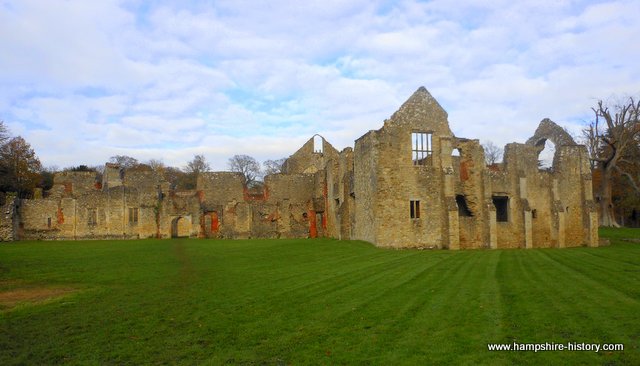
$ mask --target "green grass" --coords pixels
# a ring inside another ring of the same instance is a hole
[[[366,243],[331,240],[268,240],[228,241],[181,239],[169,240],[49,242],[22,242],[0,245],[0,293],[20,289],[54,288],[76,289],[64,296],[0,308],[0,364],[237,364],[241,365],[302,364],[567,364],[640,365],[640,244],[620,240],[629,237],[640,238],[640,230],[603,230],[613,244],[607,247],[562,249],[446,251],[390,250],[378,249]],[[488,352],[487,343],[517,343],[624,343],[624,352]]]

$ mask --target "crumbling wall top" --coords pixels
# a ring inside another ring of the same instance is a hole
[[[125,170],[123,175],[124,185],[128,187],[145,188],[151,188],[155,189],[164,179],[161,174],[152,170],[149,166],[141,165],[136,167],[127,169]]]
[[[203,202],[209,205],[216,204],[221,204],[233,200],[238,201],[242,201],[244,197],[246,185],[246,181],[244,175],[238,172],[201,172],[197,178],[197,190],[203,192]]]
[[[431,94],[424,87],[420,87],[389,119],[385,121],[385,127],[389,126],[398,127],[408,127],[426,131],[430,131],[440,136],[453,136],[448,123],[448,114]]]
[[[325,168],[327,161],[334,158],[338,157],[339,153],[325,138],[317,134],[312,137],[299,149],[284,162],[283,167],[283,172],[287,174],[296,174],[303,173],[312,174]]]
[[[68,194],[82,194],[89,191],[94,191],[100,187],[96,184],[97,182],[98,173],[94,171],[62,171],[54,174],[54,186],[51,190],[56,190],[56,185],[58,190],[63,189],[59,187],[64,186],[63,190]]]
[[[66,182],[87,181],[95,180],[96,176],[97,176],[97,172],[93,171],[63,171],[54,173],[54,184],[61,184]]]
[[[549,140],[557,146],[572,145],[576,145],[576,144],[572,137],[561,127],[546,117],[540,123],[533,136],[527,140],[526,144],[543,147],[546,140]]]

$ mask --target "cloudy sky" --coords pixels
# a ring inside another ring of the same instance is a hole
[[[156,157],[173,166],[183,166],[196,154],[204,154],[215,170],[225,170],[229,156],[248,153],[260,161],[288,156],[316,132],[324,136],[340,151],[369,130],[376,129],[420,86],[425,86],[447,111],[455,136],[490,140],[499,145],[527,139],[545,116],[575,132],[591,117],[590,110],[598,98],[640,94],[640,0],[626,0],[601,2],[561,0],[384,1],[380,0],[262,1],[231,0],[215,1],[116,1],[0,0],[0,117],[15,135],[22,135],[36,151],[45,166],[98,165],[114,154],[130,155],[144,161]]]

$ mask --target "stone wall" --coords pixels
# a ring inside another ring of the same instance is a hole
[[[97,172],[79,172],[65,171],[65,172],[54,173],[54,188],[51,192],[58,192],[57,196],[62,195],[74,195],[83,194],[89,192],[101,190],[101,185],[97,181]]]
[[[453,183],[453,192],[445,194],[456,202],[454,213],[450,211],[450,215],[458,217],[458,245],[461,249],[481,247],[491,247],[489,230],[490,214],[487,206],[493,203],[487,201],[486,195],[487,177],[484,160],[484,152],[478,140],[460,139],[452,139],[451,154],[442,156],[444,160],[450,159],[453,173],[449,176]],[[450,238],[455,238],[455,227],[451,227],[457,225],[450,225]],[[452,156],[453,152],[457,152],[457,156]]]
[[[17,222],[17,207],[20,201],[13,195],[8,195],[6,199],[4,204],[0,206],[0,241],[11,241],[16,240],[16,232],[18,227]]]
[[[277,236],[286,238],[307,237],[311,236],[309,223],[311,218],[310,212],[314,211],[313,208],[313,202],[314,192],[316,191],[314,174],[276,174],[265,177],[265,185],[270,193],[267,202],[274,208],[270,214],[269,220],[277,217]]]
[[[334,237],[340,239],[352,239],[355,222],[354,162],[352,148],[345,148],[339,155],[337,159],[330,160],[326,169],[327,203],[327,214],[328,218],[327,231],[327,236]]]
[[[355,148],[356,226],[360,226],[364,220],[366,225],[356,232],[356,239],[373,241],[379,245],[394,247],[437,247],[444,248],[449,246],[447,204],[444,194],[444,177],[442,171],[442,155],[450,155],[450,151],[443,151],[440,138],[451,138],[452,134],[446,122],[446,113],[424,88],[420,88],[389,120],[386,120],[382,129],[370,132],[355,142]],[[421,164],[414,164],[412,157],[412,135],[415,131],[431,134],[431,152]],[[411,216],[411,210],[415,210],[415,217]]]
[[[24,200],[21,205],[20,210],[20,235],[23,238],[38,239],[56,239],[60,236],[61,226],[59,219],[61,211],[58,200],[46,199],[40,199],[36,200]]]
[[[505,148],[503,162],[487,167],[484,162],[484,151],[478,140],[455,137],[450,130],[446,112],[425,88],[420,88],[377,130],[370,131],[355,141],[355,146],[339,152],[321,136],[314,135],[285,161],[282,173],[265,176],[264,184],[248,188],[242,174],[229,172],[209,172],[198,175],[196,190],[176,191],[161,176],[144,165],[125,170],[116,164],[107,163],[101,178],[97,172],[64,172],[55,175],[53,188],[36,199],[11,202],[4,206],[0,230],[0,239],[75,239],[200,237],[215,238],[286,238],[329,237],[366,240],[380,246],[399,248],[443,248],[454,249],[560,247],[598,244],[597,218],[591,190],[591,179],[585,146],[576,145],[567,133],[550,120],[543,120],[528,143],[510,143]],[[547,139],[557,144],[553,167],[539,170],[538,159]]]
[[[219,205],[225,202],[234,200],[243,202],[245,194],[245,178],[241,173],[227,172],[206,172],[199,175],[197,181],[197,190],[203,193],[203,202],[205,205]]]
[[[399,247],[476,248],[519,248],[597,245],[597,230],[594,226],[592,194],[588,186],[590,176],[584,146],[576,145],[567,133],[548,119],[542,121],[534,136],[525,144],[514,143],[506,145],[503,163],[489,167],[485,166],[483,150],[478,141],[454,137],[448,126],[447,114],[425,89],[421,88],[378,130],[369,132],[356,141],[354,152],[355,204],[355,238],[370,241],[382,246]],[[558,145],[553,167],[549,170],[538,169],[538,158],[547,138]],[[430,142],[428,151],[415,152],[422,149],[412,139],[420,141],[427,135]],[[421,153],[421,160],[415,157]]]
[[[360,240],[368,241],[374,243],[378,243],[376,233],[377,221],[378,215],[376,211],[377,207],[378,177],[377,178],[378,153],[377,145],[378,141],[378,131],[371,131],[355,141],[354,152],[354,191],[355,201],[354,205],[355,217],[354,238]]]
[[[319,135],[315,135],[310,139],[298,150],[287,159],[283,165],[283,173],[288,174],[296,174],[305,173],[312,174],[324,169],[328,161],[337,158],[339,154],[337,150],[325,139]]]

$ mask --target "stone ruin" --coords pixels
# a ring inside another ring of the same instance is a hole
[[[11,199],[1,208],[0,240],[119,239],[191,237],[196,238],[306,238],[327,237],[368,241],[382,247],[467,249],[474,248],[517,248],[598,246],[597,215],[592,195],[591,176],[586,148],[577,144],[564,130],[548,119],[542,121],[532,137],[525,143],[511,143],[505,146],[503,163],[490,166],[485,165],[484,152],[478,140],[455,137],[450,130],[446,112],[422,86],[377,130],[370,131],[355,141],[355,146],[338,151],[320,135],[314,136],[285,161],[282,173],[266,176],[259,191],[249,189],[242,174],[230,172],[200,173],[195,190],[174,191],[161,175],[144,166],[124,170],[113,164],[107,164],[100,182],[95,172],[64,172],[55,174],[54,185],[44,198],[23,200]],[[538,161],[546,140],[552,141],[556,147],[552,169],[540,169]]]

